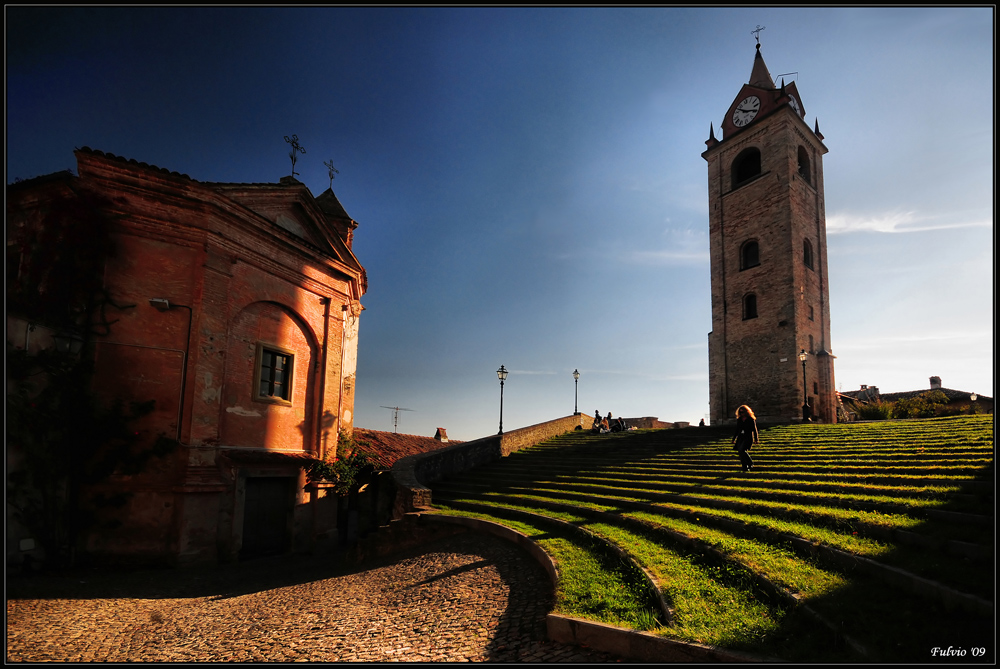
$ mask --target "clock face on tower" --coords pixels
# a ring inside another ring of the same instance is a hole
[[[733,114],[733,123],[738,127],[743,127],[750,123],[755,117],[759,111],[760,107],[760,99],[756,96],[749,96],[738,104]]]
[[[789,98],[789,104],[796,112],[801,118],[802,112],[799,104],[796,98],[790,95]]]

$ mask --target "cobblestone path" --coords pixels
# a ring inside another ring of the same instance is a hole
[[[551,607],[551,587],[543,570],[518,548],[494,537],[466,534],[445,539],[350,572],[335,572],[321,558],[291,557],[265,559],[212,569],[147,571],[118,574],[83,572],[72,577],[19,577],[8,580],[7,621],[7,661],[192,662],[248,661],[363,662],[407,661],[606,662],[619,658],[545,640],[544,616]]]

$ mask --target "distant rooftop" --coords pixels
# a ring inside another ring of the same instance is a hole
[[[365,441],[371,444],[370,448],[362,445],[362,449],[370,453],[380,468],[389,469],[396,461],[408,456],[433,451],[463,442],[453,440],[444,442],[430,437],[379,431],[362,428],[354,428],[354,437],[356,441]]]

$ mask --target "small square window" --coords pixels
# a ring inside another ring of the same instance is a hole
[[[294,361],[294,356],[293,352],[271,345],[257,344],[254,385],[254,399],[259,401],[272,402],[283,404],[291,404]]]

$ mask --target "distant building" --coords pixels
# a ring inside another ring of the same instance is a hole
[[[354,433],[355,440],[359,447],[372,455],[378,469],[389,470],[396,461],[408,456],[428,452],[464,443],[460,441],[449,441],[444,428],[438,428],[434,437],[430,437],[373,430],[362,428],[355,428]]]
[[[979,410],[983,413],[992,413],[994,406],[993,398],[981,395],[971,391],[956,390],[943,387],[941,378],[937,376],[930,376],[929,381],[929,388],[901,392],[881,393],[876,386],[862,385],[859,390],[843,392],[839,394],[844,403],[846,408],[850,405],[866,404],[879,401],[884,402],[895,402],[901,399],[910,399],[932,391],[940,391],[947,399],[949,404],[942,410],[946,413],[964,413],[970,411],[974,405],[978,405]]]
[[[166,434],[181,444],[174,456],[137,476],[113,475],[95,492],[128,493],[128,503],[114,518],[120,527],[91,532],[81,548],[94,555],[179,564],[216,561],[304,548],[334,530],[335,516],[322,512],[323,486],[307,485],[303,466],[336,450],[339,433],[352,433],[360,300],[368,286],[365,271],[351,249],[356,225],[330,189],[315,198],[306,186],[289,176],[276,183],[209,183],[143,163],[84,148],[76,151],[78,176],[65,172],[11,184],[7,188],[8,290],[40,259],[23,254],[54,204],[83,191],[102,198],[112,219],[114,252],[103,269],[103,288],[121,309],[109,314],[106,331],[92,333],[95,366],[93,392],[109,399],[156,402],[155,411],[135,427],[145,435]],[[7,346],[34,351],[50,345],[59,328],[27,314],[8,313]],[[19,465],[18,444],[8,444],[8,467]]]
[[[712,128],[702,156],[708,163],[712,330],[709,334],[709,380],[711,424],[735,423],[735,410],[742,404],[750,405],[761,422],[803,421],[806,401],[812,419],[832,423],[837,421],[837,399],[834,382],[834,357],[831,351],[823,158],[827,151],[818,127],[810,128],[804,120],[805,109],[794,82],[775,85],[760,53],[758,44],[749,82],[742,87],[725,113],[719,140]]]

